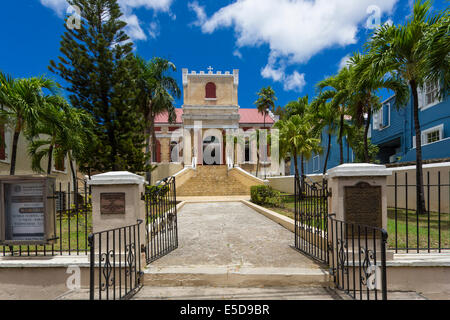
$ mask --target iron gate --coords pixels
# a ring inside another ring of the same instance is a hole
[[[305,254],[323,263],[328,264],[329,260],[328,253],[328,201],[329,193],[327,187],[327,181],[323,179],[322,183],[315,182],[304,176],[300,177],[296,174],[295,181],[295,248]]]
[[[175,177],[167,177],[159,182],[156,186],[152,186],[148,187],[143,198],[146,208],[146,218],[145,222],[146,236],[145,254],[147,263],[150,263],[166,255],[178,247],[177,207]]]

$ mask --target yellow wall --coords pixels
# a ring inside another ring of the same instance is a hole
[[[24,175],[37,174],[37,172],[33,172],[31,168],[31,159],[27,152],[28,147],[28,143],[22,132],[19,139],[17,150],[16,163],[15,175]],[[12,143],[13,137],[12,130],[7,128],[5,135],[6,152],[7,156],[7,161],[0,160],[0,175],[10,175],[10,162],[12,150]],[[65,161],[65,172],[60,172],[53,170],[51,175],[55,175],[58,183],[61,182],[63,183],[72,182],[70,168],[70,164],[67,158]],[[41,167],[46,173],[48,158],[44,157],[41,162]]]
[[[188,84],[184,88],[184,105],[211,105],[224,106],[237,105],[238,102],[237,97],[237,86],[234,85],[234,79],[233,75],[188,75]],[[206,100],[205,97],[206,96],[205,87],[208,82],[213,82],[216,86],[216,94],[217,100]]]

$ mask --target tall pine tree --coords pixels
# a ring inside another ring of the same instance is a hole
[[[95,134],[97,138],[92,144],[92,151],[86,161],[86,169],[91,169],[102,172],[112,170],[126,170],[134,172],[142,172],[146,171],[144,147],[145,139],[142,115],[138,112],[135,104],[137,91],[135,80],[137,73],[137,68],[132,51],[133,44],[124,31],[126,23],[121,20],[122,13],[116,0],[68,0],[69,4],[78,7],[81,13],[81,28],[70,28],[66,22],[66,30],[62,36],[59,62],[50,61],[49,69],[67,82],[66,90],[70,93],[69,98],[73,106],[87,110],[95,119]]]

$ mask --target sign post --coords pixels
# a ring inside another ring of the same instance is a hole
[[[51,244],[55,239],[55,227],[56,223],[54,194],[55,178],[47,176],[0,176],[0,244],[7,245],[42,245]]]

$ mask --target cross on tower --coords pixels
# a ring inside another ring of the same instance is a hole
[[[212,72],[213,70],[214,69],[210,66],[207,68],[209,72]]]

